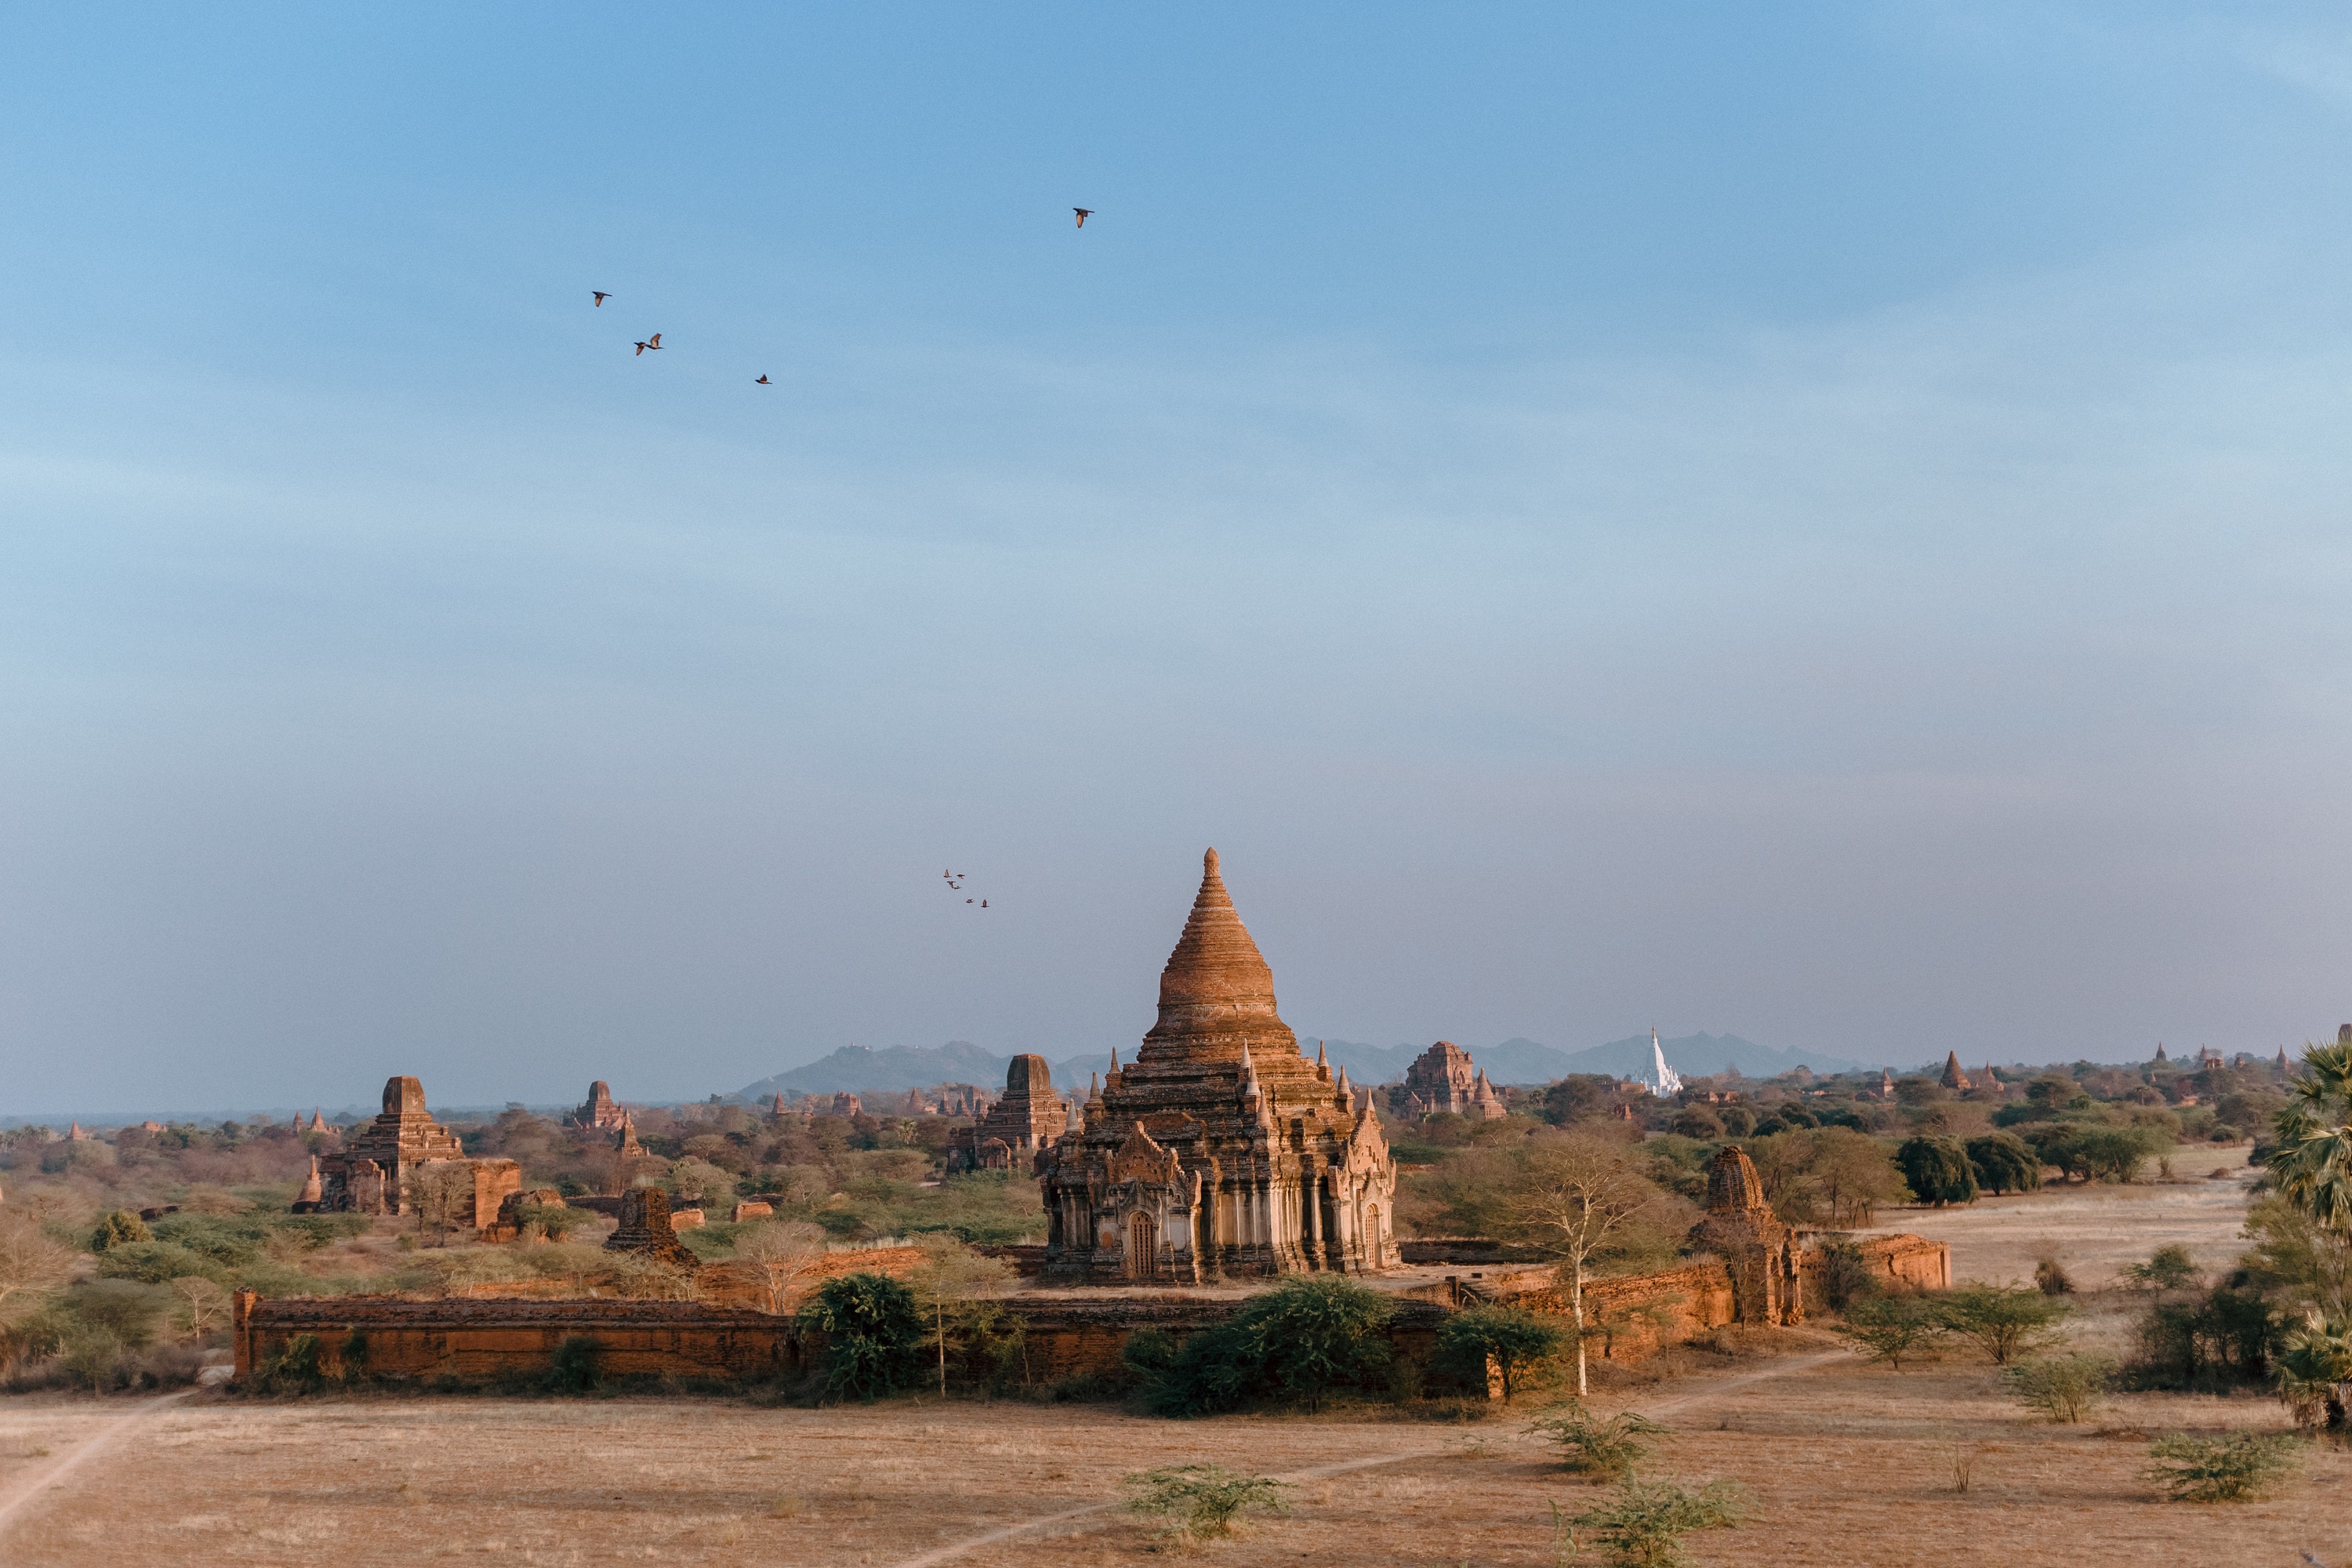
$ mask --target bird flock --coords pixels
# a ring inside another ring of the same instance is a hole
[[[634,357],[642,357],[646,352],[659,352],[663,350],[662,332],[656,331],[642,340],[634,341]],[[1082,230],[1087,218],[1094,216],[1097,209],[1072,207],[1076,227]],[[592,307],[600,309],[606,300],[615,297],[613,291],[592,289]],[[764,372],[753,378],[753,384],[771,387],[773,384],[769,374]],[[978,907],[986,907],[986,900],[981,900]]]
[[[654,331],[642,340],[634,340],[634,357],[641,357],[647,352],[663,352],[662,332]],[[942,869],[942,879],[951,893],[963,891],[965,873]],[[1072,208],[1076,227],[1082,230],[1088,217],[1095,216],[1096,209],[1076,206]],[[617,297],[612,290],[592,289],[592,308],[601,309],[606,300]],[[963,902],[979,910],[987,910],[990,900],[983,897],[967,896]],[[753,384],[766,386],[773,385],[771,376],[764,372],[753,378]]]

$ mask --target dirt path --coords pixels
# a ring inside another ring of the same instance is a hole
[[[197,1392],[192,1388],[145,1401],[107,1422],[64,1456],[25,1475],[0,1498],[0,1537],[5,1535],[13,1522],[48,1489],[56,1486],[127,1433],[131,1427]]]
[[[1003,1527],[899,1561],[891,1568],[930,1568],[980,1550],[1125,1509],[1125,1500],[1093,1504],[1023,1523]],[[1780,1362],[1753,1372],[1717,1380],[1706,1387],[1649,1405],[1646,1413],[1657,1416],[1679,1413],[1726,1396],[1758,1382],[1801,1373],[1853,1357],[1852,1352],[1842,1349]],[[1292,1471],[1274,1478],[1294,1486],[1330,1479],[1387,1465],[1447,1456],[1460,1452],[1459,1442],[1444,1447],[1423,1447]]]

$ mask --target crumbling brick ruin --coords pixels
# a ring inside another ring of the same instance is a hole
[[[1737,1321],[1780,1325],[1801,1321],[1804,1315],[1796,1243],[1792,1230],[1776,1216],[1764,1196],[1761,1181],[1750,1158],[1737,1144],[1727,1144],[1708,1164],[1706,1215],[1691,1234],[1695,1247],[1720,1257],[1733,1284]]]
[[[520,1168],[513,1159],[469,1159],[456,1136],[431,1118],[419,1079],[395,1076],[384,1084],[382,1115],[344,1137],[340,1149],[313,1158],[316,1186],[308,1184],[293,1206],[297,1212],[352,1212],[378,1215],[410,1215],[417,1212],[417,1180],[429,1166],[463,1166],[471,1179],[470,1201],[454,1217],[457,1223],[481,1231],[494,1226],[506,1198],[520,1189]]]
[[[689,1272],[699,1267],[699,1258],[676,1238],[667,1194],[656,1187],[635,1187],[622,1195],[616,1231],[604,1243],[606,1250],[638,1253]]]
[[[1404,1076],[1406,1114],[1418,1117],[1446,1112],[1476,1120],[1496,1120],[1508,1114],[1501,1096],[1474,1063],[1470,1055],[1453,1042],[1439,1040],[1409,1066]]]
[[[1391,1220],[1395,1170],[1368,1094],[1350,1090],[1343,1068],[1335,1083],[1327,1061],[1307,1062],[1276,1011],[1270,969],[1234,909],[1212,848],[1192,910],[1161,977],[1158,1019],[1129,1069],[1112,1068],[1084,1106],[1082,1121],[1037,1158],[1048,1225],[1046,1275],[1069,1281],[1192,1282],[1309,1269],[1380,1271],[1394,1260]]]
[[[1004,1095],[973,1125],[952,1130],[947,1159],[949,1172],[1031,1169],[1038,1152],[1056,1142],[1067,1129],[1069,1111],[1052,1086],[1049,1063],[1040,1055],[1026,1054],[1014,1057],[1008,1066]]]

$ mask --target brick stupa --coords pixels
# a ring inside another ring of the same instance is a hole
[[[1212,848],[1192,911],[1161,976],[1158,1017],[1129,1068],[1112,1067],[1084,1109],[1083,1120],[1037,1159],[1048,1220],[1047,1276],[1064,1280],[1192,1282],[1307,1270],[1377,1271],[1391,1265],[1394,1167],[1370,1100],[1322,1062],[1307,1062],[1276,1010],[1270,969],[1234,909]]]
[[[1004,1095],[971,1126],[952,1131],[948,1158],[950,1170],[966,1171],[1030,1168],[1038,1153],[1062,1137],[1068,1125],[1068,1110],[1053,1088],[1049,1064],[1041,1055],[1026,1054],[1014,1057],[1008,1066]]]

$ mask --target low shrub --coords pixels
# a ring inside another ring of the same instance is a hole
[[[1691,1561],[1682,1549],[1682,1537],[1698,1531],[1736,1527],[1745,1516],[1747,1495],[1735,1482],[1717,1481],[1697,1491],[1669,1482],[1643,1482],[1630,1479],[1622,1482],[1612,1499],[1574,1517],[1573,1525],[1592,1530],[1613,1568],[1684,1568]]]
[[[1266,1477],[1245,1475],[1213,1465],[1190,1465],[1128,1475],[1124,1483],[1136,1493],[1129,1504],[1134,1511],[1167,1520],[1169,1533],[1184,1542],[1230,1536],[1244,1515],[1254,1510],[1284,1511],[1282,1494],[1288,1485]]]
[[[278,1393],[299,1393],[317,1389],[324,1380],[322,1344],[314,1334],[301,1333],[291,1336],[282,1350],[261,1368],[257,1381],[264,1390]]]
[[[552,1354],[546,1382],[550,1391],[563,1393],[591,1393],[599,1386],[599,1345],[592,1336],[569,1335],[560,1342]]]
[[[2261,1495],[2294,1470],[2301,1458],[2297,1439],[2286,1434],[2242,1433],[2218,1437],[2198,1437],[2180,1433],[2159,1437],[2150,1447],[2146,1477],[2164,1489],[2168,1500],[2173,1501],[2214,1502],[2246,1500]]]
[[[2079,1353],[2027,1360],[2007,1367],[2003,1375],[2012,1395],[2028,1407],[2056,1424],[2077,1424],[2101,1401],[2113,1378],[2116,1364],[2110,1358]]]
[[[1652,1450],[1654,1439],[1668,1429],[1637,1414],[1626,1411],[1612,1416],[1598,1416],[1578,1401],[1570,1400],[1544,1413],[1526,1428],[1530,1434],[1545,1436],[1560,1447],[1562,1468],[1601,1479],[1623,1479]]]
[[[1130,1338],[1124,1363],[1142,1380],[1145,1405],[1158,1415],[1190,1416],[1263,1403],[1303,1404],[1315,1410],[1333,1393],[1379,1388],[1392,1363],[1390,1349],[1381,1331],[1395,1309],[1392,1298],[1335,1274],[1288,1278],[1274,1289],[1252,1298],[1227,1321],[1188,1335],[1180,1344],[1138,1333]]]

